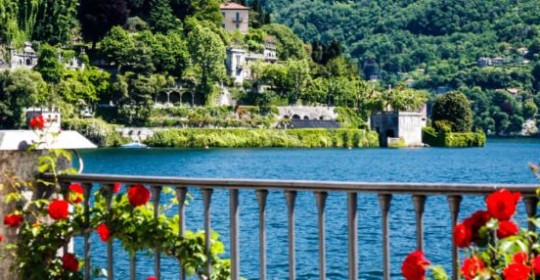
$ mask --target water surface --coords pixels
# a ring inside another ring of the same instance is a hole
[[[114,174],[230,178],[330,180],[379,182],[516,183],[537,183],[536,179],[528,168],[528,163],[540,161],[540,141],[533,139],[508,140],[490,139],[485,148],[454,149],[432,148],[412,149],[170,149],[127,150],[117,149],[103,149],[82,152],[86,166],[85,173],[109,173]],[[359,270],[361,279],[381,279],[382,252],[380,211],[376,195],[360,194],[358,203],[359,245]],[[318,242],[317,213],[313,193],[299,193],[297,199],[296,221],[297,251],[297,279],[316,279],[318,274]],[[330,193],[326,205],[327,245],[327,279],[347,279],[347,222],[346,195],[342,193]],[[274,191],[269,193],[267,209],[267,258],[269,279],[288,279],[286,207],[283,192]],[[443,264],[450,271],[450,221],[446,197],[430,197],[426,203],[425,226],[426,256],[434,263]],[[398,195],[392,201],[390,219],[392,267],[392,278],[400,279],[400,265],[405,255],[415,248],[415,220],[410,196]],[[240,239],[241,263],[241,275],[248,279],[258,279],[258,205],[253,191],[242,191],[240,195],[241,209]],[[221,234],[221,240],[228,245],[229,209],[228,191],[215,190],[212,200],[212,227]],[[201,194],[195,189],[190,189],[193,199],[187,208],[187,228],[196,230],[203,228]],[[144,279],[153,274],[153,262],[146,252],[138,255],[137,270],[137,279]],[[120,279],[128,275],[128,259],[119,244],[115,244],[117,254],[114,279]],[[93,235],[92,244],[93,265],[105,267],[106,261],[105,244],[100,242],[98,237]],[[466,197],[462,203],[461,218],[484,206],[481,197]],[[178,267],[173,260],[165,259],[162,263],[162,279],[177,279]],[[518,221],[524,227],[524,206],[520,205]],[[77,246],[78,253],[82,256],[82,244],[79,239]]]

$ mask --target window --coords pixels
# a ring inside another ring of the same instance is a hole
[[[240,28],[240,24],[238,23],[236,23],[236,29],[239,29]]]
[[[240,16],[239,12],[236,12],[236,21],[239,21],[240,20]]]

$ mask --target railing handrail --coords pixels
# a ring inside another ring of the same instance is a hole
[[[58,181],[64,181],[86,183],[113,183],[118,182],[127,183],[138,183],[150,185],[173,186],[178,186],[182,187],[191,186],[230,189],[248,189],[252,190],[263,189],[306,191],[356,192],[416,194],[445,195],[452,194],[475,195],[486,195],[498,189],[504,188],[522,193],[522,195],[536,195],[536,190],[540,188],[540,184],[516,184],[494,183],[451,183],[375,182],[333,181],[291,180],[245,179],[213,178],[179,177],[157,176],[142,176],[99,174],[78,174],[74,175],[58,175]],[[53,174],[43,174],[42,179],[53,179]]]
[[[144,184],[151,187],[154,197],[154,209],[159,209],[159,195],[163,186],[175,187],[179,205],[180,228],[182,233],[184,226],[184,203],[188,188],[200,189],[204,207],[205,253],[210,255],[211,219],[210,208],[213,189],[227,189],[230,194],[230,209],[231,279],[239,280],[240,267],[239,242],[239,190],[251,190],[255,192],[259,206],[259,223],[260,279],[266,279],[266,241],[265,212],[268,190],[284,191],[287,209],[289,272],[289,279],[295,280],[296,254],[295,256],[295,203],[297,192],[314,192],[318,214],[319,242],[319,280],[326,280],[325,210],[325,203],[328,192],[345,192],[347,197],[348,280],[358,280],[358,193],[369,193],[376,194],[378,198],[382,217],[383,279],[390,280],[390,226],[389,211],[393,194],[412,195],[416,221],[417,249],[423,250],[423,217],[425,202],[428,196],[447,196],[451,219],[450,224],[452,230],[457,223],[463,195],[487,195],[498,189],[504,188],[519,192],[523,195],[528,217],[536,217],[538,199],[536,193],[540,185],[530,184],[478,183],[474,184],[460,183],[422,183],[327,181],[246,179],[200,178],[152,176],[141,176],[98,174],[78,174],[76,175],[61,175],[56,177],[62,184],[74,182],[82,183],[85,189],[85,197],[90,197],[89,193],[94,183],[110,186],[115,183],[128,184]],[[458,265],[459,257],[456,244],[452,243],[452,280],[459,279]],[[84,279],[90,279],[89,249],[90,235],[85,232],[85,268]],[[114,279],[112,260],[112,243],[108,242],[108,279]],[[160,276],[160,254],[156,246],[155,253],[155,269],[158,280]],[[130,279],[135,280],[135,259],[133,256],[130,260]],[[85,219],[89,221],[89,199],[85,199]],[[211,265],[209,259],[205,262],[205,273],[210,273]],[[47,180],[55,179],[52,174],[42,174],[41,178]],[[534,230],[535,224],[528,222],[529,230]],[[185,280],[185,271],[181,270],[181,279]],[[155,210],[155,217],[159,216],[159,210]]]

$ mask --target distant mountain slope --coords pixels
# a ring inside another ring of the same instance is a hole
[[[389,82],[396,82],[401,79],[414,76],[412,72],[420,68],[424,74],[430,66],[432,75],[440,70],[456,73],[475,67],[477,60],[481,57],[505,57],[510,64],[523,64],[523,59],[534,60],[536,51],[534,42],[540,35],[540,6],[536,0],[401,0],[372,0],[354,1],[310,0],[266,0],[263,7],[272,12],[273,20],[290,26],[294,32],[307,41],[318,40],[325,41],[340,40],[352,58],[358,59],[365,76],[377,75]],[[435,81],[420,74],[416,80],[423,80],[424,87],[432,88],[449,85],[460,86],[455,76],[446,76],[436,75]],[[531,53],[524,55],[517,49],[532,46]],[[519,84],[520,88],[532,86]],[[518,84],[523,81],[513,78]],[[411,75],[397,74],[411,72]]]

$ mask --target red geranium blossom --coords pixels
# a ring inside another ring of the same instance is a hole
[[[141,184],[134,184],[129,187],[128,193],[128,197],[130,204],[131,204],[135,207],[137,207],[145,204],[149,201],[150,197],[150,191]]]
[[[69,195],[68,195],[70,203],[79,203],[83,201],[84,197],[84,190],[83,186],[77,183],[74,183],[69,186]]]
[[[519,263],[526,264],[527,260],[528,260],[528,256],[526,252],[519,252],[514,254],[513,258],[512,258],[514,263]]]
[[[501,223],[500,221],[497,231],[497,237],[502,239],[516,234],[519,232],[518,226],[513,222],[511,221],[502,221]]]
[[[114,184],[112,190],[113,193],[118,193],[120,191],[121,187],[121,183],[117,183],[119,182],[115,183]]]
[[[468,247],[470,244],[472,240],[472,232],[470,228],[464,223],[460,223],[455,226],[453,232],[454,241],[457,247],[462,248]]]
[[[485,269],[485,265],[483,261],[478,257],[476,256],[472,256],[472,257],[465,259],[462,265],[461,270],[462,275],[464,276],[466,280],[471,280],[473,279],[480,273]]]
[[[406,280],[424,280],[427,267],[431,264],[425,257],[423,251],[414,251],[406,257],[403,263],[402,268],[402,274]]]
[[[4,217],[4,224],[7,225],[12,228],[19,227],[22,222],[24,221],[24,217],[22,215],[18,214],[9,214]]]
[[[522,263],[513,263],[506,267],[503,271],[503,275],[505,280],[527,280],[530,272],[530,268],[524,264]]]
[[[29,122],[29,127],[32,129],[38,129],[40,130],[44,128],[46,122],[42,115],[38,115],[38,116],[32,118]]]
[[[157,280],[157,278],[153,276],[151,276],[146,279],[148,280]]]
[[[55,220],[62,220],[67,219],[69,214],[68,210],[69,204],[66,200],[55,199],[50,203],[48,208],[48,212],[51,218]]]
[[[488,211],[491,216],[501,221],[507,221],[515,214],[516,206],[521,197],[520,192],[512,192],[506,189],[502,189],[489,195],[486,201]]]
[[[62,266],[64,270],[75,272],[79,270],[79,263],[77,259],[74,254],[68,253],[66,253],[62,258]]]
[[[96,229],[100,237],[100,238],[103,242],[107,242],[110,239],[111,233],[109,229],[105,223],[101,223]]]
[[[532,261],[532,265],[534,272],[535,275],[540,275],[540,256],[535,257]]]
[[[3,240],[3,236],[0,235],[0,242],[4,241]]]

